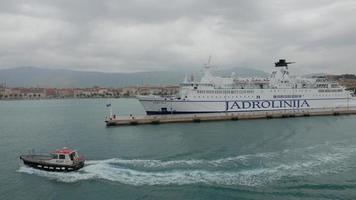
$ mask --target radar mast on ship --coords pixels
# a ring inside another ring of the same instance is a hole
[[[213,77],[211,73],[211,69],[213,68],[213,64],[212,66],[211,63],[212,56],[209,56],[208,61],[205,65],[204,63],[204,74],[201,80],[201,83],[211,83],[213,79]]]

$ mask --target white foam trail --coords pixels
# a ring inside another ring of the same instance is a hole
[[[85,173],[81,173],[80,171],[71,173],[71,172],[66,173],[60,172],[52,172],[44,171],[28,167],[24,166],[23,166],[17,171],[20,172],[26,173],[28,174],[32,174],[40,176],[45,177],[62,182],[75,182],[83,180],[87,180],[95,178],[95,174]]]
[[[125,159],[115,158],[104,160],[96,160],[88,161],[85,163],[91,165],[94,164],[102,163],[113,164],[130,165],[134,167],[153,168],[187,167],[197,167],[201,166],[210,167],[217,167],[226,166],[227,164],[231,164],[235,166],[242,165],[246,165],[249,159],[259,159],[275,157],[278,153],[262,153],[247,155],[243,155],[234,157],[230,157],[222,159],[212,160],[204,160],[200,159],[196,160],[180,160],[166,161],[156,160],[134,159]]]
[[[269,183],[273,181],[279,180],[284,177],[315,175],[334,173],[344,170],[347,166],[346,160],[356,152],[356,147],[331,147],[329,151],[325,153],[309,152],[305,155],[298,150],[299,156],[291,161],[283,163],[280,157],[288,157],[290,151],[285,151],[277,153],[259,154],[233,157],[215,160],[182,160],[170,161],[148,160],[128,160],[115,158],[106,160],[88,161],[88,165],[79,171],[68,173],[48,172],[25,167],[21,167],[18,171],[30,174],[34,174],[40,176],[63,182],[74,182],[93,179],[99,179],[113,181],[131,185],[167,185],[174,184],[178,185],[191,184],[226,185],[238,185],[255,186]],[[242,160],[249,163],[249,159],[255,159],[254,162],[265,159],[263,165],[251,167],[247,169],[236,168],[234,169],[224,170],[225,164],[232,162],[237,164]],[[210,170],[209,166],[217,167]],[[139,169],[143,167],[148,167],[145,169]],[[157,170],[151,171],[156,168],[160,168]],[[125,166],[129,163],[129,167]]]
[[[164,172],[148,172],[119,168],[113,168],[112,166],[104,164],[100,164],[96,165],[91,165],[87,167],[81,172],[63,173],[43,171],[27,167],[21,167],[18,171],[30,174],[34,174],[40,176],[45,177],[62,182],[74,182],[92,179],[100,179],[118,182],[125,184],[138,186],[141,185],[168,185],[175,184],[180,185],[201,183],[205,184],[228,185],[241,185],[254,186],[259,185],[265,182],[274,180],[277,176],[273,176],[274,169],[261,169],[249,170],[238,172],[225,172],[215,171],[193,170],[184,170]],[[272,176],[268,176],[269,173]]]

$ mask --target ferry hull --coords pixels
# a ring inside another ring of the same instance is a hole
[[[278,111],[289,110],[300,111],[316,109],[329,109],[346,108],[352,106],[356,106],[356,100],[352,98],[336,98],[314,99],[289,99],[257,100],[241,100],[233,101],[235,100],[219,101],[198,101],[176,100],[168,100],[153,98],[155,99],[139,99],[145,110],[148,115],[177,114],[209,113],[238,112],[270,111]]]

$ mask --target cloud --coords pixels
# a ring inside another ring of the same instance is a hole
[[[356,73],[356,32],[355,1],[351,0],[332,1],[328,0],[266,0],[256,1],[238,0],[234,1],[192,0],[170,1],[161,0],[103,1],[96,0],[58,1],[0,1],[0,68],[27,66],[36,66],[50,68],[63,68],[79,70],[93,70],[122,72],[200,68],[209,55],[213,55],[213,62],[221,68],[240,66],[245,67],[259,68],[266,71],[270,71],[274,61],[281,57],[298,62],[293,71],[297,73],[309,72]]]

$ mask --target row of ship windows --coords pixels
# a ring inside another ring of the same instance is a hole
[[[329,86],[329,84],[317,84],[316,87],[321,88],[328,88]],[[331,88],[335,88],[340,87],[336,84],[331,84]]]
[[[341,89],[321,89],[317,91],[321,93],[338,92],[343,92],[343,90]]]
[[[252,90],[197,90],[197,93],[200,94],[250,94],[255,92]]]
[[[224,98],[251,98],[260,99],[260,96],[195,96],[194,94],[193,98],[213,98],[219,99]],[[303,95],[275,95],[272,97],[276,99],[287,98],[299,98],[306,97]],[[309,99],[311,97],[329,97],[342,96],[342,94],[312,94],[314,95],[309,95]]]
[[[197,93],[200,94],[253,94],[254,92],[254,90],[197,90]],[[318,92],[322,93],[329,92],[343,92],[343,89],[319,89]],[[291,90],[294,92],[303,92],[305,93],[310,92],[314,92],[311,90],[304,90],[300,89],[298,90]],[[285,90],[273,89],[275,90],[270,90],[270,92],[281,92],[292,91],[289,89]],[[264,90],[260,90],[261,92]]]
[[[274,95],[273,98],[300,98],[303,96],[301,95]]]

